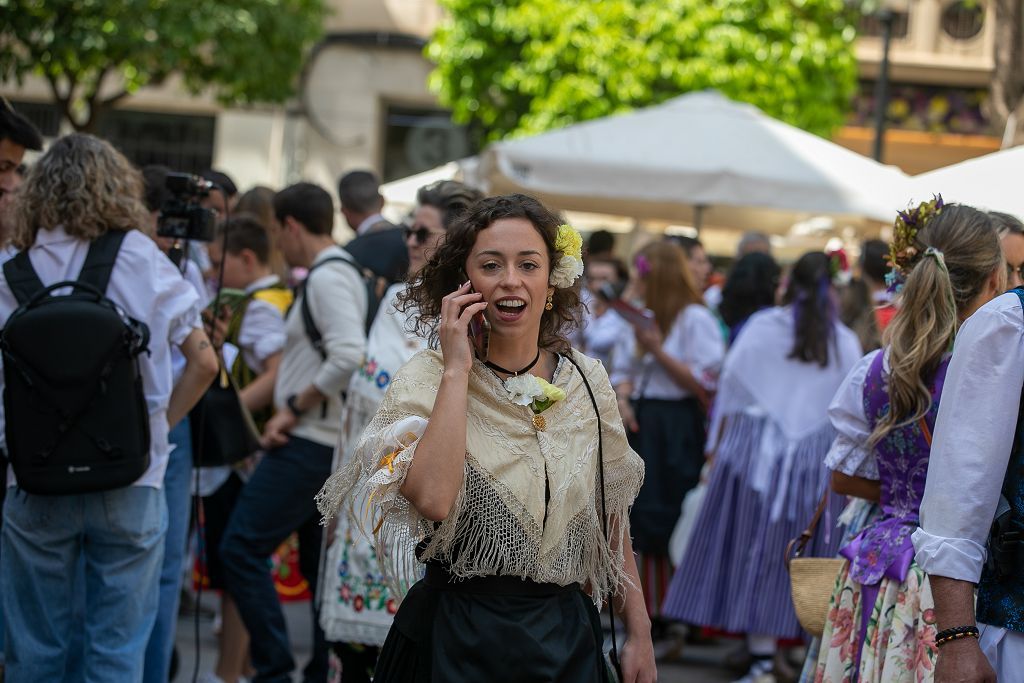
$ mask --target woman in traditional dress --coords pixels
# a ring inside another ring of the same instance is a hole
[[[667,549],[686,493],[698,484],[704,460],[706,410],[726,349],[718,321],[706,306],[689,273],[686,253],[675,242],[663,241],[647,245],[635,256],[636,278],[632,284],[632,294],[647,310],[649,317],[637,316],[614,349],[612,378],[630,444],[645,461],[646,481],[631,514],[634,547],[638,553],[641,579],[647,606],[658,636],[664,627],[660,608],[672,570]]]
[[[384,399],[356,449],[351,465],[337,479],[340,493],[352,481],[369,504],[353,513],[374,536],[377,548],[414,548],[426,572],[402,600],[378,661],[374,680],[378,683],[417,681],[523,683],[547,681],[598,683],[606,679],[597,606],[611,597],[628,633],[620,658],[625,681],[647,683],[656,679],[649,620],[645,612],[630,541],[628,511],[643,481],[643,463],[628,446],[608,378],[600,363],[568,349],[564,336],[579,319],[577,279],[582,273],[581,237],[535,200],[520,194],[482,200],[460,217],[422,271],[421,278],[399,297],[399,309],[411,310],[433,347],[414,356],[393,378]],[[404,553],[392,553],[386,575],[400,582],[413,578]],[[329,494],[322,502],[326,514],[336,509],[339,501]]]
[[[329,679],[334,682],[367,683],[372,679],[379,648],[384,642],[401,596],[393,594],[379,568],[375,550],[369,539],[349,524],[348,514],[339,516],[329,540],[324,583],[320,597],[320,621],[327,641],[331,643]],[[349,384],[336,458],[336,471],[346,467],[363,431],[376,412],[394,375],[416,353],[426,348],[426,339],[415,334],[412,316],[396,309],[398,297],[409,285],[401,283],[389,288],[369,333],[366,357]],[[483,196],[478,191],[456,181],[440,181],[418,189],[416,208],[405,231],[410,264],[409,279],[414,280],[460,214]],[[365,499],[354,507],[367,504]]]
[[[709,438],[713,462],[707,495],[686,553],[672,581],[664,607],[665,615],[690,623],[746,634],[754,663],[745,681],[755,681],[772,670],[777,639],[803,635],[790,600],[789,581],[782,558],[788,541],[800,535],[811,518],[827,482],[823,460],[835,436],[825,409],[848,371],[862,356],[855,334],[837,321],[829,258],[823,253],[807,253],[794,265],[783,300],[785,305],[755,313],[743,328],[725,360],[716,399]],[[835,556],[838,538],[829,538],[829,524],[820,524],[807,552],[813,555]],[[843,507],[835,498],[831,507],[833,521]]]
[[[911,535],[917,527],[929,460],[930,442],[954,335],[961,322],[1002,290],[1006,275],[995,224],[989,215],[966,206],[944,206],[938,198],[898,217],[893,246],[894,276],[901,289],[901,305],[885,335],[885,348],[867,355],[849,374],[828,411],[838,434],[826,460],[836,492],[879,502],[883,513],[839,552],[848,562],[837,580],[818,658],[815,680],[832,682],[915,683],[934,680],[936,621],[927,577],[915,562]]]

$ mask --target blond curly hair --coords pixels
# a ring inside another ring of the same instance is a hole
[[[107,142],[87,134],[76,133],[59,138],[30,169],[17,195],[13,209],[13,227],[12,244],[19,249],[26,249],[34,244],[39,231],[63,226],[68,235],[90,241],[111,230],[130,231],[146,224],[148,213],[143,201],[143,182],[141,174],[125,157]]]

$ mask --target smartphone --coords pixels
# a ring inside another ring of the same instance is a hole
[[[644,328],[655,325],[655,317],[653,311],[637,307],[622,299],[618,299],[610,303],[612,309],[634,326]]]
[[[610,283],[605,283],[599,288],[598,295],[609,304],[608,305],[628,322],[637,327],[647,327],[654,324],[655,320],[654,313],[648,309],[640,308],[622,298],[621,293]]]
[[[490,323],[486,318],[483,311],[480,311],[471,318],[468,328],[468,335],[472,342],[478,358],[484,362],[488,359],[490,329]],[[470,285],[470,293],[475,293],[475,289]],[[463,276],[468,281],[469,277],[463,272]]]
[[[488,360],[490,325],[482,311],[476,314],[471,318],[468,329],[468,332],[477,354],[478,358],[483,361]]]

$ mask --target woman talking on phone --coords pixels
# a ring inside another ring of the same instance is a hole
[[[432,347],[414,356],[395,376],[380,407],[364,433],[350,468],[338,475],[355,483],[357,495],[366,495],[371,504],[354,512],[364,529],[374,532],[377,548],[415,547],[426,576],[412,586],[399,608],[375,670],[378,682],[600,683],[607,678],[597,606],[610,598],[626,626],[627,639],[621,653],[622,677],[630,683],[656,681],[653,651],[630,540],[628,512],[643,480],[643,464],[628,445],[608,378],[600,363],[571,350],[564,337],[578,321],[578,278],[582,271],[580,235],[531,197],[512,195],[481,200],[461,216],[398,304],[416,309],[415,322]],[[396,553],[386,571],[399,587],[417,574]],[[325,514],[337,509],[337,501],[321,501]]]

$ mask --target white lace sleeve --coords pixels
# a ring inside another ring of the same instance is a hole
[[[395,376],[383,400],[345,465],[330,477],[315,499],[325,522],[336,514],[346,514],[350,525],[373,541],[385,574],[391,579],[396,595],[402,595],[417,577],[413,550],[422,536],[422,517],[400,491],[413,460],[419,440],[426,429],[436,390],[436,381],[431,385],[427,380],[430,361],[419,353]]]
[[[837,431],[837,436],[825,458],[825,464],[828,469],[850,476],[855,476],[875,480],[879,479],[877,460],[873,450],[866,445],[872,431],[864,411],[864,386],[868,372],[879,351],[873,351],[860,360],[847,375],[832,401],[828,411],[830,420]]]

